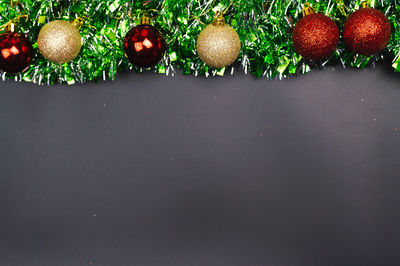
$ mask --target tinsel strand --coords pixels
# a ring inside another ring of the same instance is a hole
[[[400,72],[400,32],[399,28],[400,8],[398,0],[379,0],[371,1],[372,6],[382,11],[388,18],[392,26],[392,37],[388,46],[382,54],[368,57],[354,54],[347,50],[342,40],[334,54],[324,61],[317,64],[306,62],[294,49],[291,39],[292,25],[301,18],[302,6],[307,1],[287,0],[145,0],[138,1],[116,0],[66,1],[62,0],[54,1],[49,0],[43,1],[25,0],[12,5],[7,1],[1,1],[0,6],[0,26],[20,16],[26,15],[27,19],[19,20],[19,31],[26,34],[34,44],[35,56],[31,66],[26,72],[14,75],[1,73],[3,79],[9,78],[44,84],[66,83],[71,84],[101,79],[115,79],[119,72],[129,70],[137,72],[148,71],[131,65],[125,57],[122,46],[123,37],[130,29],[140,23],[140,14],[150,9],[158,10],[158,16],[153,20],[153,25],[163,32],[169,47],[163,61],[152,70],[159,73],[172,74],[179,70],[185,74],[200,75],[222,75],[235,72],[238,68],[257,77],[282,78],[292,74],[305,73],[312,69],[341,64],[345,67],[364,68],[385,58],[392,60],[394,70]],[[225,10],[225,19],[238,33],[242,42],[242,50],[236,63],[226,69],[211,69],[202,62],[196,52],[196,39],[204,26],[210,23],[217,13]],[[42,26],[48,22],[57,19],[72,21],[79,17],[85,19],[81,32],[83,46],[80,55],[72,62],[59,65],[48,61],[38,52],[36,39]],[[325,14],[335,20],[341,29],[347,15],[360,8],[362,0],[338,1],[333,0],[327,1],[309,0],[310,5],[318,12]]]

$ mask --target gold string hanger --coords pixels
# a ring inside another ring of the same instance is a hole
[[[7,29],[7,32],[14,32],[16,31],[17,23],[22,19],[20,18],[24,18],[28,19],[28,15],[24,14],[26,15],[21,15],[7,22],[0,26],[0,31],[4,31],[2,30]]]
[[[204,26],[205,26],[205,22],[204,24],[200,19],[200,17],[201,17],[206,14],[214,8],[214,3],[215,5],[216,0],[213,0],[211,3],[209,8],[207,9],[203,9],[200,14],[199,16],[189,15],[189,19],[193,18],[195,20]]]
[[[319,11],[315,11],[315,10],[309,2],[305,2],[302,6],[302,13],[303,17],[317,12]],[[335,0],[338,9],[342,14],[343,15],[347,17],[347,11],[350,11],[344,3],[344,0]]]
[[[22,14],[24,15],[20,15],[13,19],[12,19],[9,21],[0,26],[0,31],[2,31],[6,29],[7,32],[15,32],[17,27],[17,23],[23,18],[26,18],[24,19],[28,20],[28,15],[26,14]],[[11,8],[15,8],[15,12],[18,13],[20,12],[17,9],[17,8],[20,4],[20,2],[19,1],[13,2],[15,1],[10,1],[10,6]]]
[[[15,3],[11,0],[10,3],[11,8],[17,7],[19,3],[20,5],[20,2],[19,1],[15,1]]]
[[[232,5],[233,4],[233,0],[231,0],[229,3],[229,4],[224,10],[220,11],[216,11],[214,18],[214,23],[222,23],[222,20],[224,24],[224,16]],[[215,6],[216,0],[213,0],[211,3],[209,8],[207,9],[203,9],[199,16],[190,15],[189,19],[190,18],[192,18],[199,22],[200,24],[205,25],[200,19],[200,17],[201,17],[208,13],[215,8]]]
[[[341,12],[343,16],[347,17],[348,16],[348,12],[349,10],[346,5],[345,6],[344,0],[336,0],[337,7],[340,12]]]
[[[14,8],[16,13],[20,12],[21,11],[17,10],[17,8],[24,9],[24,8],[21,1],[15,1],[11,0],[10,3],[10,7],[13,8]]]

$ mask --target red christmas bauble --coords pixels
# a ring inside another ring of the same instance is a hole
[[[343,33],[343,39],[349,49],[355,53],[369,56],[380,52],[385,48],[391,37],[391,28],[390,23],[386,16],[379,10],[371,8],[361,8],[350,15],[344,24]]]
[[[16,73],[21,72],[25,70],[29,67],[31,60],[33,56],[33,49],[31,44],[28,39],[24,36],[17,33],[5,33],[0,35],[0,69],[5,72],[12,73]]]
[[[292,40],[296,51],[306,59],[317,60],[325,59],[334,52],[337,47],[339,40],[339,31],[335,22],[330,18],[322,14],[314,13],[304,16],[295,26],[292,35]]]
[[[127,57],[131,63],[138,67],[142,67],[147,68],[152,67],[158,64],[163,57],[166,50],[166,43],[164,38],[160,31],[158,31],[155,27],[148,25],[140,25],[131,29],[126,35],[124,41],[124,50]]]

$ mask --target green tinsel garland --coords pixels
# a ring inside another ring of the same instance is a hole
[[[10,1],[0,1],[0,25],[26,13],[29,19],[19,21],[19,31],[25,33],[35,46],[35,57],[30,69],[21,74],[15,75],[2,74],[3,79],[10,78],[42,84],[69,83],[67,84],[81,83],[99,79],[115,79],[118,72],[128,69],[143,71],[131,65],[125,57],[122,45],[123,39],[128,30],[140,23],[140,17],[144,10],[157,9],[159,13],[153,24],[164,33],[168,45],[168,49],[164,59],[156,68],[156,72],[170,74],[180,68],[184,74],[203,75],[222,75],[226,72],[233,73],[235,68],[240,68],[258,77],[281,78],[291,74],[304,73],[323,66],[340,64],[353,67],[362,68],[386,57],[392,59],[395,71],[400,71],[400,32],[399,28],[400,10],[399,2],[395,0],[372,0],[371,6],[384,12],[392,24],[392,38],[387,48],[382,54],[368,57],[354,54],[347,50],[341,40],[337,51],[330,58],[318,65],[309,65],[295,52],[291,39],[292,24],[296,23],[301,16],[302,6],[306,1],[290,0],[132,0],[101,0],[79,1],[75,0],[41,1],[26,0],[19,2],[16,7],[11,7]],[[211,69],[202,62],[196,52],[196,39],[203,27],[212,21],[217,12],[226,9],[225,19],[228,23],[237,30],[242,42],[242,50],[237,63],[227,69]],[[80,16],[87,20],[81,31],[83,45],[80,55],[72,62],[61,65],[54,64],[44,59],[37,48],[37,36],[42,26],[48,22],[57,19],[71,21]],[[341,29],[346,18],[345,12],[341,11],[336,0],[308,0],[314,9],[333,18]],[[345,1],[347,15],[359,9],[362,0]]]

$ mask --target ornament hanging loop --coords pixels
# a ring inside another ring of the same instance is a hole
[[[10,7],[13,8],[17,9],[17,7],[22,7],[19,5],[21,5],[20,1],[15,1],[11,0],[10,3]]]
[[[309,2],[307,2],[303,4],[303,9],[302,11],[303,17],[311,14],[315,13],[315,10],[314,10]]]
[[[233,5],[233,0],[232,0],[228,3],[230,4],[224,9],[226,10],[222,11],[222,14],[226,14],[231,6]]]
[[[345,6],[344,0],[336,0],[338,10],[340,11],[343,16],[347,17],[348,15],[348,13],[347,13],[349,10],[346,5]]]
[[[271,5],[271,0],[267,0],[263,5],[264,12],[268,13],[270,11]]]
[[[220,10],[215,12],[215,16],[213,22],[214,26],[224,26],[225,24],[225,20],[223,16],[227,13],[229,9],[232,5],[233,4],[233,0],[232,0],[228,3],[230,4],[223,10]],[[214,9],[214,5],[216,1],[217,0],[213,0],[213,1],[210,5],[210,6],[207,10],[203,10],[200,14],[199,16],[190,15],[189,17],[194,19],[198,22],[203,25],[206,25],[200,20],[200,16],[201,17],[209,12]]]

